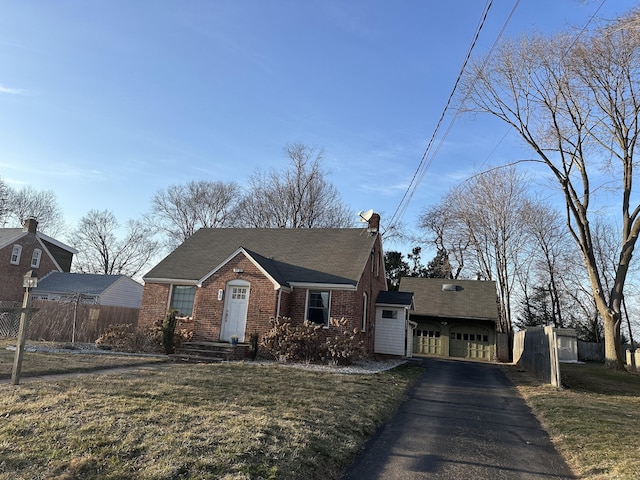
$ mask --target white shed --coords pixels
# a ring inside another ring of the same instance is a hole
[[[409,311],[412,306],[413,297],[413,293],[409,292],[397,292],[381,291],[376,301],[375,342],[374,353],[412,357],[412,341],[413,336],[412,329],[416,324],[409,321]]]

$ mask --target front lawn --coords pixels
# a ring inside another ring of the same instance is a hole
[[[58,354],[47,353],[38,351],[34,352],[24,352],[21,373],[21,378],[43,375],[76,372],[88,372],[101,369],[140,365],[143,364],[168,361],[166,356],[133,355],[91,354],[78,353]],[[8,350],[7,346],[16,346],[16,339],[0,338],[0,379],[10,379],[15,356],[15,350]],[[40,346],[48,345],[41,342]],[[27,342],[28,345],[35,342]]]
[[[640,429],[640,375],[616,371],[605,368],[600,364],[561,364],[562,389],[558,390],[548,385],[543,385],[514,367],[504,367],[520,393],[532,408],[550,434],[556,446],[580,478],[589,480],[620,479],[640,479],[640,459],[638,441],[638,433]]]
[[[405,365],[376,375],[340,375],[249,363],[245,364],[174,364],[156,370],[85,376],[50,382],[29,383],[15,387],[0,385],[0,479],[166,479],[336,479],[368,438],[396,409],[408,389],[422,372],[420,367]]]

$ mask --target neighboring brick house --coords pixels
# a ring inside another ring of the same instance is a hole
[[[23,277],[30,270],[34,270],[37,276],[41,277],[53,271],[70,272],[73,255],[77,253],[75,249],[37,231],[38,222],[33,218],[27,218],[23,228],[0,228],[0,301],[22,302],[25,291],[23,287]]]
[[[201,229],[146,274],[139,326],[148,326],[165,316],[169,308],[176,308],[182,316],[191,318],[194,326],[194,340],[225,341],[236,335],[242,343],[254,331],[263,336],[268,330],[270,317],[288,317],[295,321],[309,320],[323,325],[330,334],[329,318],[345,318],[356,328],[361,329],[361,335],[368,352],[374,352],[376,298],[380,291],[386,290],[384,260],[378,227],[380,216],[374,213],[367,228],[329,229]]]

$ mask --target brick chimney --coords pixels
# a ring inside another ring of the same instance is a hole
[[[37,222],[36,218],[32,217],[27,217],[24,223],[23,229],[26,233],[27,232],[35,234],[37,229],[38,222]]]
[[[369,233],[378,233],[380,224],[380,215],[376,213],[373,213],[368,221],[368,229],[367,229]]]

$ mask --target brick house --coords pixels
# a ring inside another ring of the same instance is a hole
[[[69,246],[37,231],[38,222],[33,218],[28,218],[25,222],[23,228],[0,228],[0,301],[22,302],[24,294],[23,277],[30,270],[34,270],[39,278],[51,272],[70,272],[73,256],[77,251]]]
[[[166,315],[169,308],[175,308],[182,317],[191,318],[194,330],[194,340],[227,341],[236,335],[240,342],[246,341],[252,332],[257,332],[262,336],[268,331],[270,318],[278,316],[288,317],[295,321],[307,320],[321,324],[330,332],[329,319],[345,317],[354,328],[359,328],[368,352],[374,352],[376,300],[380,291],[386,291],[384,260],[378,228],[380,217],[375,213],[369,221],[368,228],[324,229],[201,229],[170,254],[143,277],[145,284],[138,326],[149,326]]]

